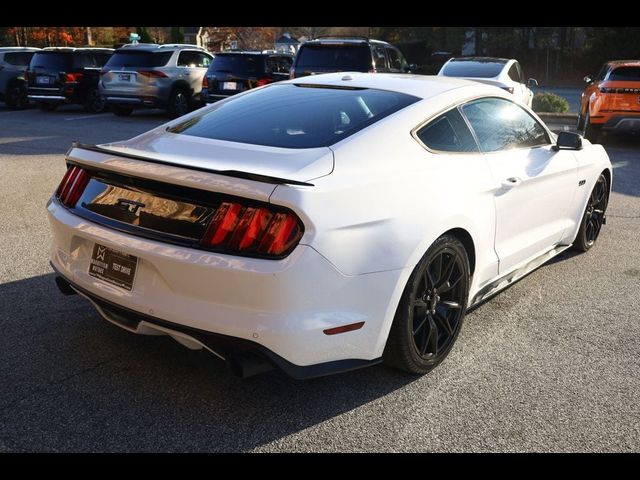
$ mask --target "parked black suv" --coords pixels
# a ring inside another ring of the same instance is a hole
[[[106,63],[113,53],[113,49],[99,48],[62,48],[52,47],[36,52],[32,58],[27,72],[28,92],[28,98],[36,102],[41,109],[51,111],[55,110],[60,104],[70,103],[83,105],[86,111],[97,113],[104,110],[105,104],[98,91],[98,83],[102,66]]]
[[[202,86],[202,101],[211,102],[260,86],[279,81],[288,79],[290,70],[293,60],[293,55],[284,53],[266,52],[251,52],[227,51],[216,54],[203,79]]]
[[[344,71],[353,71],[377,73],[393,72],[398,73],[410,73],[411,69],[401,52],[397,48],[386,42],[362,37],[320,37],[302,44],[299,49],[290,73],[290,78],[296,78],[308,75]]]
[[[22,108],[26,106],[28,102],[24,75],[35,52],[40,50],[39,48],[21,47],[0,47],[0,100],[4,101],[9,108]]]

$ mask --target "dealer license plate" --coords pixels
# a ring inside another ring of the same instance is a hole
[[[94,245],[89,268],[89,275],[98,278],[127,290],[131,291],[133,286],[138,258],[134,256],[96,243]]]

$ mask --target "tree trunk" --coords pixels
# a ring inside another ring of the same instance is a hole
[[[86,27],[86,42],[87,46],[93,46],[92,37],[91,27]]]

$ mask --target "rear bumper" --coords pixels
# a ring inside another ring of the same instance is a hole
[[[67,103],[68,99],[64,96],[60,95],[52,95],[32,94],[28,94],[28,99],[36,102],[51,103]]]
[[[343,275],[313,248],[301,244],[284,260],[270,260],[238,257],[160,243],[103,227],[76,216],[53,199],[48,205],[48,215],[53,235],[51,262],[57,272],[86,295],[125,310],[128,317],[143,318],[179,331],[234,338],[254,345],[275,364],[296,378],[328,374],[377,363],[382,355],[386,338],[385,317],[403,269],[352,276]],[[128,291],[88,275],[89,265],[94,242],[138,256],[138,264],[133,289]],[[365,322],[361,329],[336,335],[326,335],[323,330],[357,322]]]
[[[640,112],[637,114],[623,114],[611,116],[602,126],[603,130],[626,132],[640,132]]]
[[[140,108],[166,108],[166,102],[157,97],[151,96],[137,96],[131,95],[105,94],[103,91],[102,95],[105,101],[109,105],[117,105],[130,106]]]

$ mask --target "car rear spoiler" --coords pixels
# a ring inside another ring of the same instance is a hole
[[[168,165],[211,173],[226,176],[251,180],[259,182],[280,185],[314,186],[313,184],[306,182],[259,174],[234,170],[218,170],[172,163],[154,158],[118,151],[111,150],[100,146],[88,144],[84,144],[78,141],[73,141],[71,147],[67,153],[68,156],[72,149],[76,148],[106,154],[114,155],[126,158],[141,160],[147,162]]]

